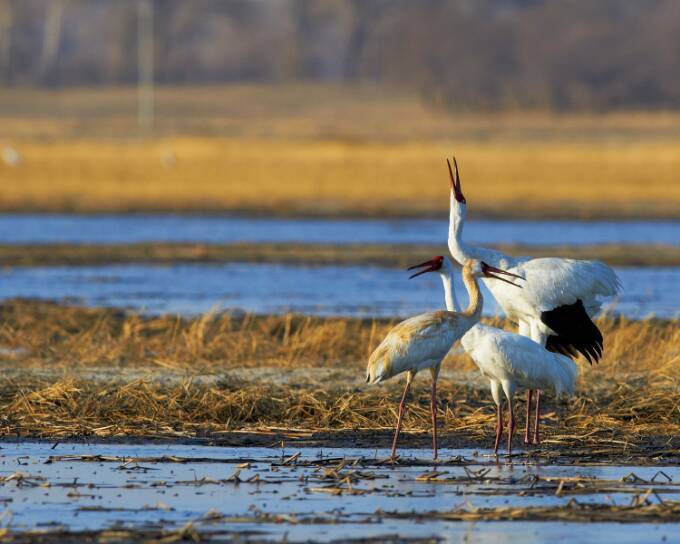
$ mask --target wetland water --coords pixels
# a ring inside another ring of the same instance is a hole
[[[531,464],[518,457],[512,465],[472,450],[443,450],[434,474],[430,461],[422,461],[424,450],[402,450],[403,464],[395,467],[382,464],[388,450],[228,448],[184,445],[60,444],[3,442],[0,451],[0,498],[6,510],[2,524],[14,533],[36,530],[48,532],[113,529],[133,531],[178,529],[191,522],[196,533],[215,536],[300,541],[384,537],[391,535],[415,538],[437,537],[454,541],[466,538],[479,542],[566,542],[578,533],[580,543],[601,542],[605,530],[609,540],[621,544],[643,541],[678,542],[680,529],[664,511],[660,501],[678,500],[680,468],[669,466],[662,468],[621,466],[559,466]],[[460,520],[456,513],[480,514],[480,509],[510,508],[528,511],[541,507],[552,509],[537,522],[531,515],[519,521]],[[645,496],[641,504],[656,505],[662,511],[643,519],[635,512],[622,516],[615,506],[627,506]],[[606,510],[598,523],[588,522],[588,508]]]
[[[198,243],[271,242],[287,242],[341,244],[440,244],[447,239],[448,219],[359,220],[271,219],[246,217],[171,215],[106,215],[2,214],[0,218],[0,244],[56,243],[121,244],[148,242],[194,242]],[[567,221],[471,220],[465,225],[465,236],[468,243],[481,244],[577,245],[582,244],[651,244],[680,245],[680,221],[603,221],[589,222]]]
[[[19,267],[0,270],[0,300],[17,297],[69,301],[80,304],[126,308],[149,313],[174,313],[193,315],[216,309],[232,309],[266,314],[290,311],[315,315],[372,316],[404,316],[443,307],[443,295],[439,278],[435,274],[409,281],[407,271],[370,267],[352,267],[230,263],[217,265],[200,264],[156,265],[116,265],[81,267]],[[651,315],[668,318],[680,316],[680,268],[624,268],[617,270],[623,284],[623,291],[612,309],[634,319]],[[488,291],[485,297],[485,311],[488,316],[498,313],[499,309]],[[456,291],[462,304],[467,301],[460,277],[456,277]]]

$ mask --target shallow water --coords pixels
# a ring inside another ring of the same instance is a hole
[[[21,297],[71,301],[88,305],[129,308],[148,313],[176,313],[192,315],[215,309],[230,309],[261,313],[284,313],[290,311],[315,315],[372,316],[406,316],[443,307],[442,287],[438,276],[430,275],[409,281],[407,272],[373,267],[351,267],[229,263],[220,265],[182,264],[169,266],[149,265],[126,265],[83,267],[18,267],[0,271],[0,299]],[[623,268],[618,270],[624,289],[612,309],[633,318],[640,318],[653,314],[660,317],[676,317],[680,315],[680,268]],[[485,297],[485,313],[492,316],[500,310],[488,291]],[[456,277],[456,293],[465,293],[460,278]],[[467,298],[463,295],[458,297],[464,304]]]
[[[0,454],[0,476],[5,479],[0,486],[1,499],[7,509],[3,523],[15,531],[64,527],[72,531],[113,527],[173,529],[192,521],[199,532],[221,528],[235,535],[255,531],[264,539],[280,539],[286,534],[290,540],[381,537],[398,533],[403,537],[438,537],[456,540],[467,535],[479,542],[552,542],[570,538],[577,531],[580,542],[600,542],[605,529],[609,541],[630,542],[678,538],[678,525],[562,522],[466,522],[431,519],[419,523],[415,517],[419,513],[493,507],[526,507],[564,505],[576,497],[579,503],[629,504],[633,496],[654,487],[660,500],[677,499],[680,467],[664,467],[664,477],[653,467],[608,466],[544,466],[520,462],[499,463],[472,450],[441,450],[440,477],[451,480],[435,483],[416,479],[433,468],[427,465],[390,467],[374,462],[387,456],[387,450],[226,448],[178,445],[111,445],[59,444],[53,449],[48,443],[2,443]],[[555,485],[544,487],[545,478],[588,477],[610,481],[613,489],[591,489],[584,492],[555,494]],[[405,459],[427,455],[423,450],[402,450]],[[619,483],[632,472],[646,483]],[[82,455],[106,456],[83,463]],[[300,456],[292,461],[288,458],[299,450]]]
[[[293,242],[339,244],[353,243],[428,244],[441,244],[446,240],[448,224],[446,219],[424,220],[354,220],[274,219],[219,216],[163,215],[70,215],[0,214],[0,244],[57,243],[134,243],[160,241],[175,242],[229,243],[238,242]],[[599,221],[595,222],[555,221],[479,220],[467,222],[465,229],[465,238],[469,243],[480,244],[514,243],[535,245],[620,243],[625,244],[680,244],[680,221]]]

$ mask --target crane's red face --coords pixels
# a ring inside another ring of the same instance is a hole
[[[482,274],[486,277],[497,279],[503,281],[519,288],[523,287],[503,277],[499,276],[500,275],[508,276],[524,280],[523,277],[507,271],[491,266],[486,263],[482,261],[480,264]]]
[[[466,204],[466,200],[462,192],[461,184],[457,164],[455,157],[453,159],[454,169],[452,170],[451,162],[447,158],[447,163],[449,171],[450,177],[450,184],[456,201],[462,204]]]
[[[408,278],[411,279],[425,273],[439,271],[443,266],[444,260],[444,256],[435,256],[430,260],[420,264],[409,267],[408,270],[412,270],[422,268],[419,272],[415,273]]]

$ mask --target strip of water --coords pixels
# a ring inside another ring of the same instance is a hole
[[[324,316],[387,317],[406,316],[443,307],[443,293],[439,277],[431,274],[409,281],[407,271],[370,267],[309,266],[265,264],[229,263],[217,265],[195,264],[181,264],[169,266],[149,265],[115,265],[84,267],[16,267],[0,271],[0,299],[19,297],[65,301],[94,306],[118,307],[151,314],[172,313],[195,315],[215,309],[226,309],[267,314],[293,312]],[[657,268],[645,267],[617,269],[623,284],[622,294],[610,306],[611,310],[633,318],[652,316],[671,318],[680,316],[680,268]],[[485,290],[485,314],[494,315],[500,311],[492,296]],[[458,276],[454,285],[462,303],[466,303],[465,290]]]
[[[404,538],[472,538],[479,542],[556,542],[578,533],[580,543],[601,542],[602,530],[615,542],[671,541],[679,535],[678,525],[653,523],[591,523],[575,520],[567,524],[562,521],[472,522],[429,519],[425,524],[417,521],[419,515],[465,509],[558,507],[569,508],[575,498],[579,504],[629,505],[632,498],[654,488],[653,502],[677,499],[680,468],[665,467],[662,476],[655,467],[593,466],[543,466],[534,464],[497,462],[472,450],[442,450],[435,481],[424,478],[434,467],[409,465],[408,459],[425,456],[423,451],[401,450],[406,465],[393,467],[375,462],[386,457],[387,450],[227,448],[183,445],[63,444],[4,442],[0,455],[0,499],[4,504],[3,525],[14,532],[63,529],[77,531],[110,528],[136,530],[155,528],[170,531],[191,524],[200,533],[221,529],[235,536],[257,533],[260,538],[296,541],[400,536]],[[569,485],[554,493],[559,478],[582,478],[585,484],[571,492]]]
[[[371,220],[313,219],[276,219],[223,216],[161,215],[73,215],[51,214],[0,214],[0,244],[61,243],[96,244],[120,244],[150,242],[199,242],[203,243],[266,242],[288,242],[334,244],[440,244],[445,242],[448,230],[447,218],[430,219]],[[465,226],[465,239],[472,244],[582,245],[587,244],[680,244],[680,221],[601,221],[591,222],[569,221],[471,220]]]

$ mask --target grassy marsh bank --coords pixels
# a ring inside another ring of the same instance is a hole
[[[174,439],[205,439],[225,443],[269,443],[281,439],[314,444],[336,444],[351,441],[369,445],[387,445],[394,420],[400,381],[372,389],[362,384],[366,357],[392,324],[385,320],[327,319],[298,316],[248,316],[208,315],[189,320],[174,317],[144,318],[119,312],[11,300],[0,306],[0,341],[3,359],[14,370],[3,377],[0,386],[0,428],[5,436],[63,439],[68,437]],[[601,364],[591,367],[582,362],[576,398],[546,404],[544,456],[565,453],[593,458],[617,456],[680,463],[680,390],[678,383],[680,332],[676,321],[629,321],[619,318],[598,321],[605,335],[605,354]],[[487,388],[479,385],[476,369],[466,355],[455,353],[447,360],[440,388],[443,444],[489,446],[493,436],[494,409]],[[428,389],[418,380],[405,428],[412,444],[428,444]],[[92,378],[92,371],[104,368],[110,373],[105,380]]]
[[[176,243],[142,243],[138,244],[22,244],[0,245],[0,266],[44,266],[149,263],[169,264],[176,263],[215,263],[238,262],[322,265],[366,265],[405,268],[438,254],[448,255],[448,249],[443,245],[403,244],[352,244],[246,243],[223,244]],[[680,246],[608,244],[569,246],[500,245],[492,246],[507,254],[518,256],[557,256],[567,258],[601,260],[613,266],[680,266]]]

